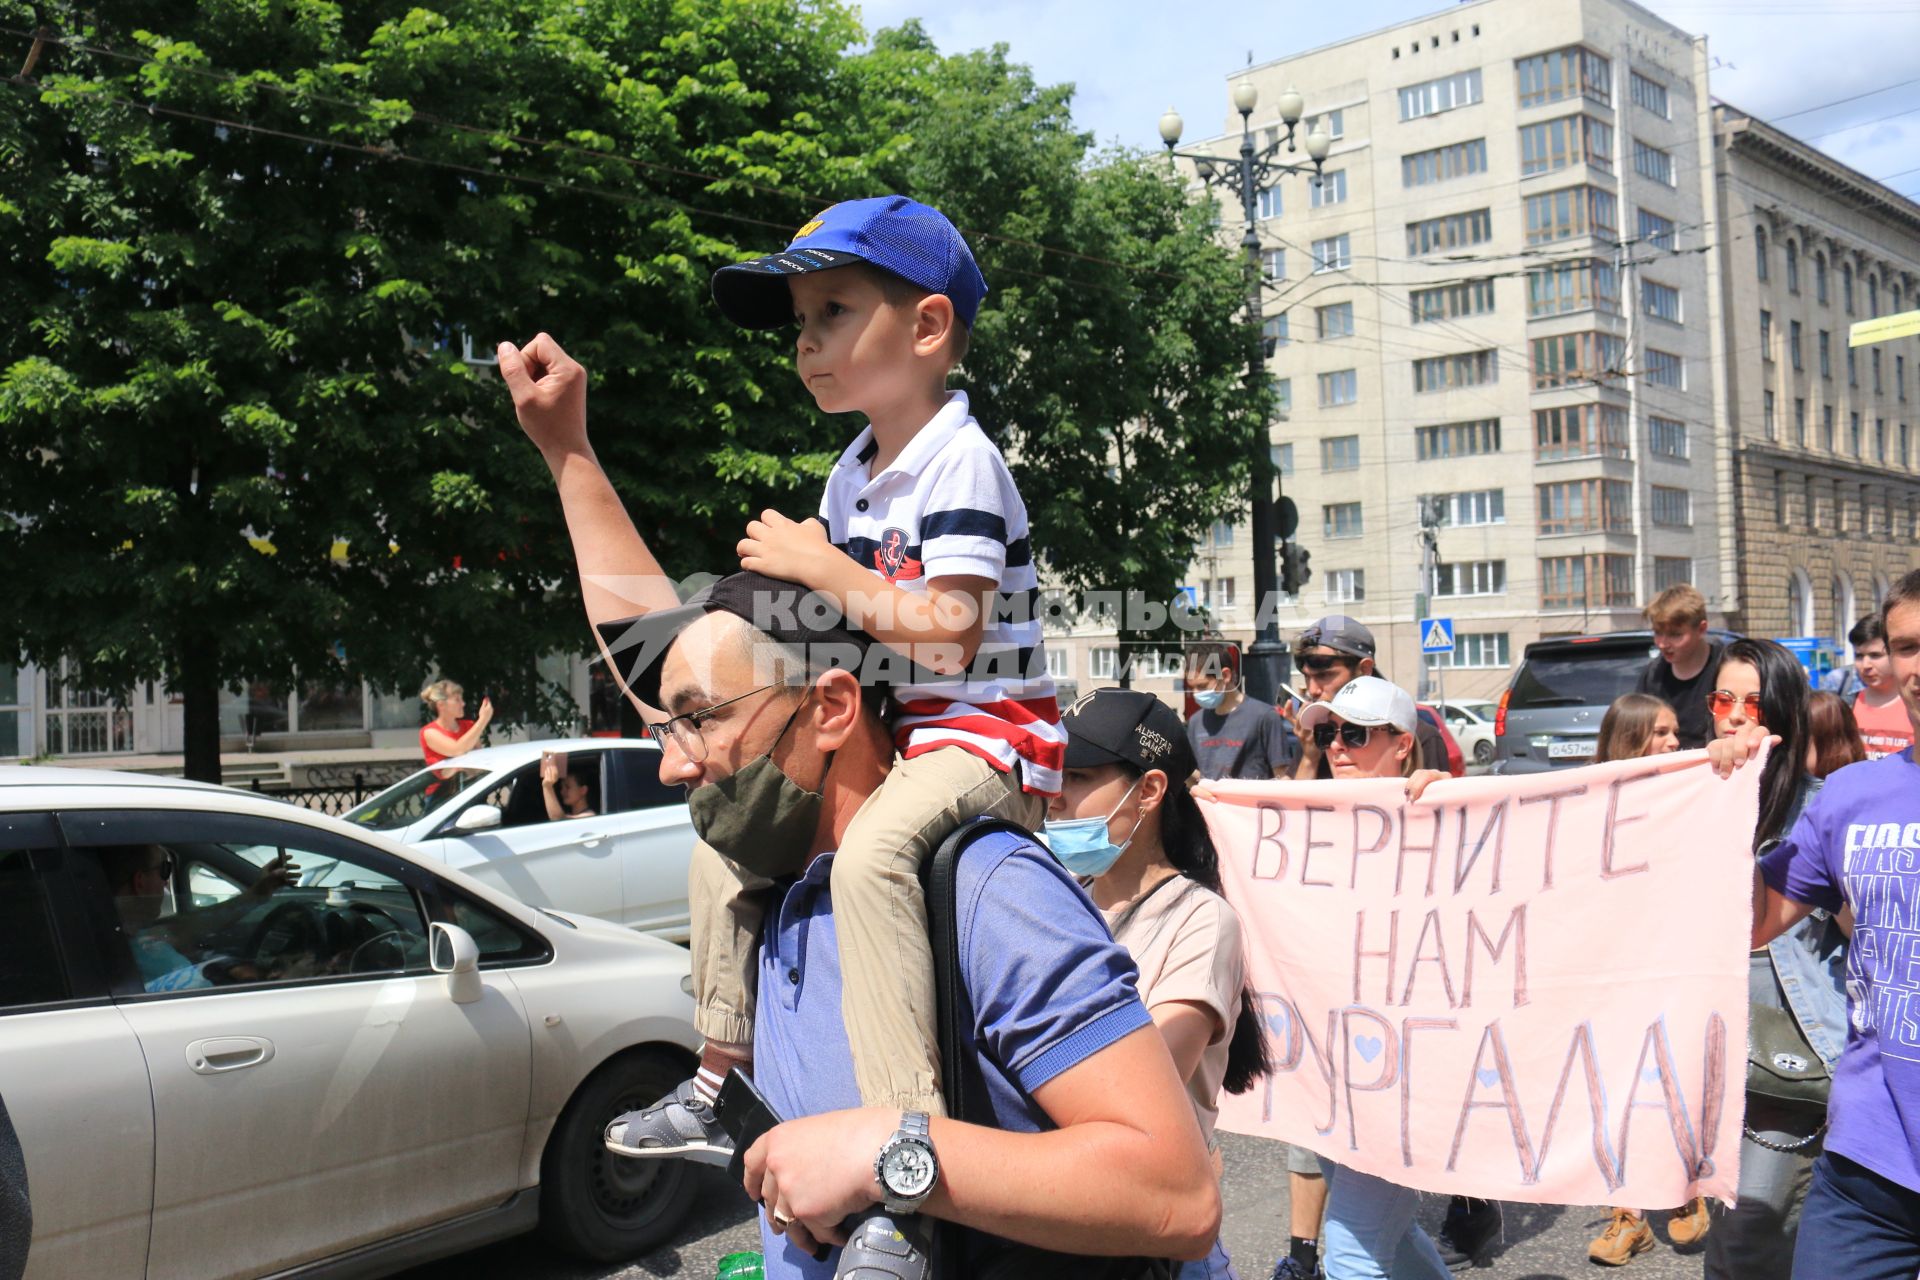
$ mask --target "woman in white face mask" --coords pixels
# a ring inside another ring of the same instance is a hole
[[[1220,895],[1216,851],[1186,782],[1195,768],[1183,725],[1171,708],[1144,691],[1099,689],[1069,707],[1060,720],[1068,735],[1062,792],[1050,802],[1044,835],[1055,857],[1085,885],[1117,941],[1127,947],[1140,971],[1139,992],[1190,1092],[1199,1123],[1218,1159],[1213,1130],[1220,1091],[1243,1093],[1268,1071],[1266,1046],[1246,979],[1239,919]],[[1225,1280],[1236,1275],[1218,1241],[1207,1259],[1182,1265],[1181,1280]]]

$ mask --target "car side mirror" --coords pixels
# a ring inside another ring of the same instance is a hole
[[[482,997],[483,987],[479,971],[479,948],[472,935],[458,925],[436,922],[430,926],[430,965],[434,972],[448,975],[448,990],[450,998],[456,1003],[474,1003]]]
[[[478,803],[470,806],[459,815],[454,824],[454,830],[462,832],[476,832],[496,828],[501,825],[503,816],[499,807],[491,804]]]

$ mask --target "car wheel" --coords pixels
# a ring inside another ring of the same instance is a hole
[[[1479,765],[1485,765],[1492,760],[1494,752],[1494,746],[1491,740],[1481,740],[1474,745],[1473,752],[1474,762]]]
[[[684,1225],[698,1190],[698,1166],[681,1159],[634,1159],[617,1155],[604,1148],[604,1129],[616,1117],[655,1102],[692,1073],[693,1061],[643,1049],[620,1057],[603,1066],[579,1088],[558,1119],[543,1156],[540,1231],[555,1246],[589,1261],[608,1262],[628,1259],[661,1246]]]

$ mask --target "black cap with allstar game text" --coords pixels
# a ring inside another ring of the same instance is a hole
[[[1176,713],[1156,696],[1142,691],[1109,687],[1088,692],[1063,710],[1060,723],[1069,736],[1064,762],[1066,768],[1091,768],[1120,761],[1144,770],[1159,769],[1175,782],[1184,781],[1196,766],[1183,724]]]

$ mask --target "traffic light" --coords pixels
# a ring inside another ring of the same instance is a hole
[[[1282,548],[1281,583],[1282,592],[1291,597],[1297,596],[1304,585],[1312,576],[1309,566],[1310,554],[1307,549],[1289,540]]]

